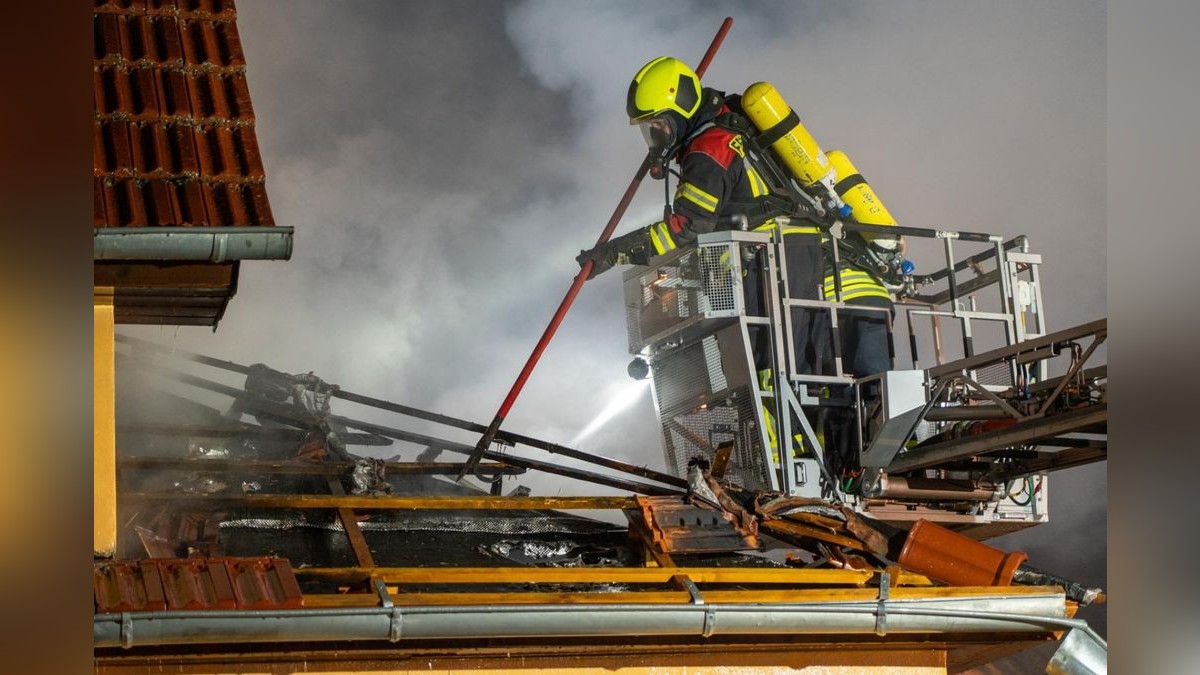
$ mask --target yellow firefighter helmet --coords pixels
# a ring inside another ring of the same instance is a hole
[[[701,107],[701,86],[698,76],[690,67],[678,59],[662,56],[651,61],[640,69],[630,84],[627,97],[627,111],[631,124],[638,125],[651,153],[656,159],[656,164],[650,174],[658,179],[664,176],[663,164],[674,151],[681,140],[690,120]]]
[[[689,66],[675,58],[661,56],[644,65],[634,77],[629,88],[627,98],[627,112],[632,125],[669,110],[679,114],[685,120],[690,119],[700,107],[701,97],[701,87],[699,78]]]

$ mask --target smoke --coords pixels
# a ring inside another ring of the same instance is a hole
[[[885,2],[560,2],[322,2],[315,0],[242,0],[238,21],[275,219],[297,229],[294,258],[288,263],[244,263],[237,295],[218,329],[122,327],[120,331],[244,363],[263,362],[287,372],[313,372],[349,390],[488,423],[572,281],[577,251],[593,245],[645,150],[624,116],[624,92],[635,69],[661,53],[697,63],[727,13],[736,23],[705,77],[705,85],[736,93],[758,79],[776,84],[823,148],[845,150],[901,224],[1028,236],[1045,261],[1042,281],[1052,330],[1105,316],[1105,16],[1102,2],[1019,0],[1005,3]],[[603,408],[613,387],[628,381],[620,271],[612,271],[586,284],[503,427],[558,443],[573,438]],[[1052,523],[1020,536],[1039,567],[1104,583],[1104,466],[1070,471],[1052,496]],[[653,411],[645,399],[580,442],[587,448],[637,465],[664,466]],[[647,180],[616,232],[646,224],[662,213],[663,185]],[[529,480],[538,494],[605,491],[549,477]],[[1044,542],[1077,531],[1087,531],[1066,552]],[[913,251],[919,270],[937,263],[938,254]]]

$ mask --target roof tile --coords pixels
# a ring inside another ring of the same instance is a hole
[[[210,183],[201,185],[205,210],[209,220],[208,224],[215,226],[229,226],[234,224],[230,222],[229,214],[228,197],[224,185]]]
[[[179,215],[180,225],[190,225],[205,226],[211,224],[205,209],[204,198],[201,189],[201,185],[196,181],[183,181],[171,183],[175,190],[180,210]]]
[[[105,217],[105,225],[116,226],[121,224],[115,179],[109,178],[102,178],[99,186],[102,191]]]
[[[208,82],[208,75],[204,73],[188,73],[187,78],[187,91],[190,104],[190,111],[192,116],[198,118],[205,118],[213,116],[215,111],[212,90]]]
[[[213,564],[201,559],[166,560],[160,563],[167,602],[172,609],[235,609],[236,599],[227,568],[221,564]]]
[[[112,562],[96,565],[94,571],[95,611],[103,613],[143,610],[165,610],[167,606],[159,567],[151,560]]]
[[[265,189],[262,183],[251,183],[246,187],[250,194],[250,204],[253,210],[254,216],[254,222],[264,226],[275,225],[275,224]]]
[[[161,108],[164,115],[180,117],[190,116],[191,106],[188,95],[186,76],[180,71],[171,70],[164,73],[161,83],[161,95],[162,99]]]
[[[241,151],[242,156],[245,162],[245,174],[252,177],[265,177],[265,172],[255,134],[249,129],[244,127],[237,130],[237,137],[240,143]]]
[[[179,170],[175,173],[194,174],[200,173],[200,166],[195,146],[193,132],[190,127],[178,124],[168,126],[168,137],[173,141],[171,145],[173,165]]]
[[[160,227],[171,226],[178,222],[178,214],[173,191],[168,182],[155,180],[147,183],[150,198],[148,204],[153,207],[149,221],[151,225]]]
[[[255,132],[255,119],[244,71],[245,63],[232,0],[99,0],[94,3],[94,59],[93,92],[96,115],[93,137],[95,188],[94,222],[95,226],[130,227],[150,225],[274,225],[264,184],[265,172]]]
[[[94,227],[103,227],[106,223],[105,207],[103,196],[103,180],[99,177],[94,177]]]
[[[158,92],[159,88],[158,81],[162,75],[161,71],[146,69],[137,69],[132,72],[133,87],[132,85],[133,103],[131,112],[135,115],[142,116],[159,117],[161,113]]]
[[[226,54],[226,64],[233,67],[240,67],[245,65],[245,59],[236,23],[232,21],[219,23],[216,27],[219,38],[224,47]]]
[[[163,23],[150,16],[145,15],[131,17],[128,27],[131,45],[131,61],[145,60],[152,62],[161,62],[159,43],[156,31],[156,25]]]
[[[164,55],[164,62],[181,62],[185,58],[180,36],[178,21],[173,17],[161,17],[158,22],[158,34],[160,38]]]
[[[110,171],[108,163],[108,156],[105,148],[103,124],[98,120],[94,122],[93,143],[93,172],[98,176]]]
[[[106,165],[101,168],[108,173],[116,175],[132,175],[133,169],[133,156],[128,123],[119,122],[102,124],[102,136]]]
[[[164,610],[262,609],[303,607],[303,596],[288,560],[274,557],[253,558],[217,558],[155,559],[108,561],[94,564],[95,612],[100,613]]]
[[[253,121],[255,118],[251,102],[247,81],[245,75],[241,73],[236,73],[229,76],[226,80],[227,86],[232,89],[230,98],[234,103],[238,118],[242,120]]]
[[[95,47],[97,51],[97,59],[109,55],[118,55],[123,53],[121,46],[121,32],[119,25],[122,17],[115,14],[98,14],[94,16],[95,36]]]

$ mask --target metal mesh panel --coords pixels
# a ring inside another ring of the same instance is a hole
[[[1013,386],[1010,368],[1007,362],[1000,362],[981,368],[976,371],[976,380],[980,385],[1003,386]]]
[[[739,308],[739,288],[735,276],[737,270],[730,262],[737,249],[732,243],[706,245],[667,256],[664,261],[625,280],[625,300],[630,353],[637,353],[650,342],[664,337],[704,319],[736,316]]]
[[[688,460],[698,456],[713,461],[716,446],[732,442],[735,446],[726,475],[734,482],[745,487],[770,487],[768,469],[764,463],[753,391],[748,385],[729,389],[715,336],[710,336],[679,349],[656,361],[654,381],[662,428],[666,463],[678,476],[685,477]]]
[[[664,417],[677,411],[690,409],[709,401],[714,393],[709,376],[708,358],[705,352],[704,342],[713,338],[707,339],[681,348],[657,360],[654,366],[654,384],[659,408]]]
[[[733,442],[734,448],[725,477],[739,485],[750,488],[769,488],[770,484],[763,458],[757,418],[752,404],[752,393],[747,386],[734,391],[729,398],[712,405],[664,418],[663,431],[665,457],[668,465],[681,477],[686,475],[687,462],[694,457],[703,457],[711,462],[718,446]]]
[[[699,264],[703,288],[701,299],[701,311],[708,315],[719,313],[733,312],[737,310],[736,285],[734,281],[731,257],[737,254],[737,247],[730,245],[711,245],[699,247]]]

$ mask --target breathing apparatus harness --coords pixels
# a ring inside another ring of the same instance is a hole
[[[740,134],[743,138],[746,155],[745,161],[762,175],[767,177],[773,193],[752,202],[734,202],[738,212],[745,213],[750,230],[772,218],[801,218],[809,221],[832,238],[838,239],[838,254],[842,263],[851,265],[866,272],[891,291],[902,292],[911,284],[911,274],[904,271],[905,256],[897,249],[887,249],[867,240],[860,232],[843,230],[839,219],[822,205],[820,195],[809,194],[784,170],[773,156],[763,149],[778,139],[769,132],[759,132],[740,110],[740,95],[726,96],[725,103],[732,111],[718,116],[710,124]],[[833,269],[833,256],[831,247],[824,247],[826,264]]]
[[[760,132],[742,111],[739,94],[724,95],[720,92],[706,88],[703,92],[703,109],[699,114],[700,119],[712,116],[689,132],[679,134],[674,143],[659,150],[654,157],[650,173],[653,178],[663,179],[670,173],[679,174],[668,165],[690,141],[714,126],[740,135],[743,140],[744,162],[764,177],[770,190],[770,194],[748,201],[729,201],[735,215],[718,219],[718,228],[752,230],[772,219],[805,219],[837,241],[840,263],[851,265],[869,274],[885,287],[894,292],[904,292],[911,283],[911,274],[906,274],[903,267],[905,259],[898,249],[890,250],[870,242],[857,231],[846,232],[841,226],[842,220],[823,203],[823,194],[811,194],[796,181],[765,148],[778,139],[777,132]],[[664,183],[664,218],[671,215],[670,187]],[[833,269],[832,248],[824,246],[827,267]],[[723,104],[729,108],[727,112],[717,113]]]

